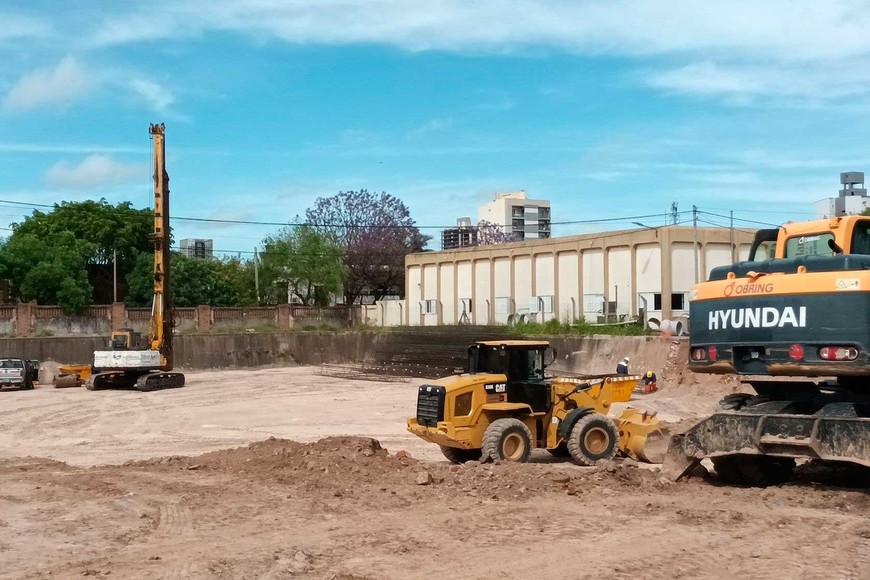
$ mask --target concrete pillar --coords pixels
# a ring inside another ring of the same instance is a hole
[[[281,329],[288,329],[293,327],[293,318],[291,314],[291,308],[289,304],[279,304],[277,307],[277,326]]]
[[[129,326],[128,323],[126,311],[126,305],[122,302],[116,302],[111,305],[110,312],[111,329],[114,332],[118,331]]]
[[[630,299],[630,315],[637,315],[639,306],[638,301],[637,262],[637,244],[631,244],[630,249],[630,265],[631,269],[630,278],[630,290],[631,294]]]
[[[672,245],[671,230],[667,228],[661,228],[660,233],[661,288],[662,314],[662,319],[670,319],[672,314],[671,307],[672,279]]]
[[[15,337],[27,337],[31,335],[33,324],[33,317],[35,313],[36,301],[25,303],[20,303],[16,304],[15,313]]]
[[[197,327],[197,332],[209,332],[212,324],[212,308],[207,305],[202,305],[196,307]]]

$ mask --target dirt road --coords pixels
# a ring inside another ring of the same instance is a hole
[[[447,576],[471,578],[867,578],[870,567],[870,495],[854,486],[854,473],[800,470],[796,482],[770,489],[722,487],[706,479],[667,484],[654,471],[621,465],[598,470],[542,461],[524,465],[451,465],[441,460],[439,451],[404,434],[403,420],[414,408],[414,384],[330,380],[304,368],[190,373],[187,389],[149,393],[42,390],[0,393],[0,516],[0,578],[274,578],[367,579]],[[669,388],[642,403],[670,408],[676,421],[715,400],[699,391],[683,398]],[[369,438],[334,436],[359,433],[380,440],[385,448]],[[273,435],[307,442],[266,439]],[[17,458],[26,455],[62,460]],[[681,399],[683,408],[666,400]]]
[[[416,383],[336,379],[316,374],[310,366],[245,370],[186,372],[187,387],[153,393],[126,391],[38,388],[34,391],[8,391],[0,393],[0,458],[30,456],[54,459],[82,467],[169,455],[195,454],[254,442],[273,436],[309,442],[331,435],[355,434],[375,437],[387,448],[406,448],[421,458],[442,459],[441,453],[406,433],[404,421],[415,413]]]

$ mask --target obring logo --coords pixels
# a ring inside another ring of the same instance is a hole
[[[723,292],[725,297],[729,297],[733,295],[761,294],[773,292],[774,286],[772,283],[753,283],[739,284],[732,282],[725,287]]]

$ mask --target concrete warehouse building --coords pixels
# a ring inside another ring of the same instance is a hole
[[[644,308],[646,318],[673,319],[687,316],[690,292],[695,280],[695,259],[697,255],[698,278],[705,279],[711,269],[748,256],[754,232],[724,228],[667,227],[635,229],[520,242],[447,251],[418,253],[405,256],[406,278],[405,325],[470,324],[505,324],[520,319],[541,322],[557,318],[568,323],[582,318],[592,323],[633,318]],[[697,254],[692,244],[697,236]]]

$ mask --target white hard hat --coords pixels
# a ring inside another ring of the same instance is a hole
[[[629,357],[625,356],[627,357],[624,357],[623,362],[629,362]]]

